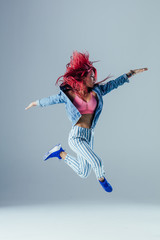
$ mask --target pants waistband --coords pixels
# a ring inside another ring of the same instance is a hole
[[[77,125],[73,125],[75,126],[72,126],[72,129],[78,128],[81,129],[88,131],[90,131],[94,132],[94,130],[91,126],[91,128],[87,128],[81,127]]]

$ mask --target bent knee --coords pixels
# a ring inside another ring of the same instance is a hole
[[[88,178],[89,174],[90,176],[91,170],[92,169],[88,169],[88,170],[84,172],[80,172],[79,175],[81,178]]]
[[[88,178],[89,174],[82,174],[82,173],[78,175],[82,178]]]

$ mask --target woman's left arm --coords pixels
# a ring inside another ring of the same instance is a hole
[[[119,86],[123,85],[125,82],[129,82],[129,79],[127,79],[134,75],[141,72],[148,70],[148,68],[140,68],[142,69],[129,70],[131,71],[126,74],[124,74],[114,80],[112,80],[103,85],[99,85],[99,87],[101,91],[102,96],[103,96]]]
[[[108,93],[114,89],[119,87],[118,86],[122,85],[126,82],[130,82],[129,81],[127,74],[124,74],[114,80],[112,80],[106,83],[107,84],[99,85],[99,86],[102,96],[106,95]]]

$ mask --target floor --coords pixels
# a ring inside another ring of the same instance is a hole
[[[127,240],[153,240],[155,239],[160,240],[160,206],[137,204],[106,204],[106,205],[99,203],[68,203],[62,204],[48,204],[27,206],[5,207],[0,207],[0,240],[54,240],[52,239],[60,240],[77,240],[81,239],[86,240],[90,239]]]

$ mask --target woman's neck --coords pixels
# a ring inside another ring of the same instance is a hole
[[[84,89],[79,91],[80,96],[81,95],[86,96],[92,91],[92,88],[87,87],[85,88]]]

